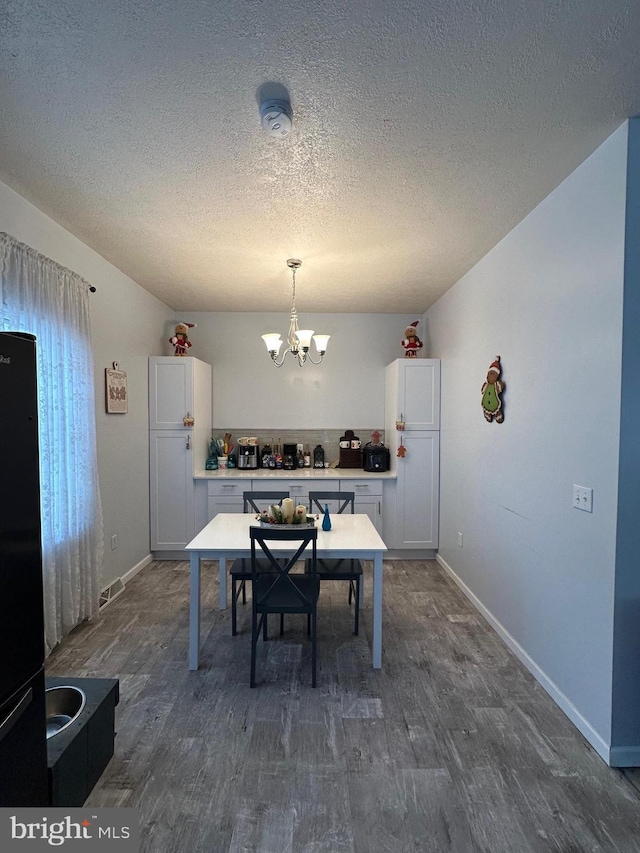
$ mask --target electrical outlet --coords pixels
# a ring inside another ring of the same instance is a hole
[[[458,532],[457,537],[457,542],[458,546],[462,548],[463,546],[463,536],[462,532]]]
[[[591,513],[593,509],[593,489],[573,484],[573,500],[572,504],[574,508]]]
[[[111,550],[115,550],[118,546],[118,538],[117,534],[113,534],[111,537]]]

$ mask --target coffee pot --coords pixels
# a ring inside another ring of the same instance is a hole
[[[285,444],[283,446],[283,452],[282,456],[283,464],[283,469],[292,470],[297,467],[297,444]]]

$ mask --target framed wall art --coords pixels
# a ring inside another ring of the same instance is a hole
[[[117,362],[113,362],[113,368],[105,368],[105,389],[106,413],[127,413],[128,406],[127,376],[125,371],[121,370]]]

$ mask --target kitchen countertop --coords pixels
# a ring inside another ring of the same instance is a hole
[[[369,472],[362,469],[330,468],[323,469],[307,468],[289,470],[283,469],[240,469],[212,470],[199,471],[194,474],[194,479],[283,479],[322,479],[327,480],[342,479],[397,479],[397,472]]]

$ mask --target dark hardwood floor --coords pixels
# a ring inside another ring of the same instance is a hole
[[[434,561],[385,562],[383,671],[372,671],[369,652],[370,600],[368,593],[359,638],[354,638],[346,585],[334,582],[323,585],[320,604],[318,688],[310,688],[310,652],[304,617],[288,617],[282,639],[273,617],[272,640],[259,644],[258,689],[249,689],[249,606],[239,608],[239,636],[231,637],[230,612],[217,610],[217,564],[203,574],[203,653],[199,672],[187,670],[188,610],[188,563],[161,561],[146,567],[96,621],[77,628],[47,661],[47,674],[120,678],[115,754],[87,803],[96,806],[128,806],[140,809],[144,853],[249,853],[373,853],[409,851],[507,853],[640,851],[640,801],[633,775],[608,768]]]

